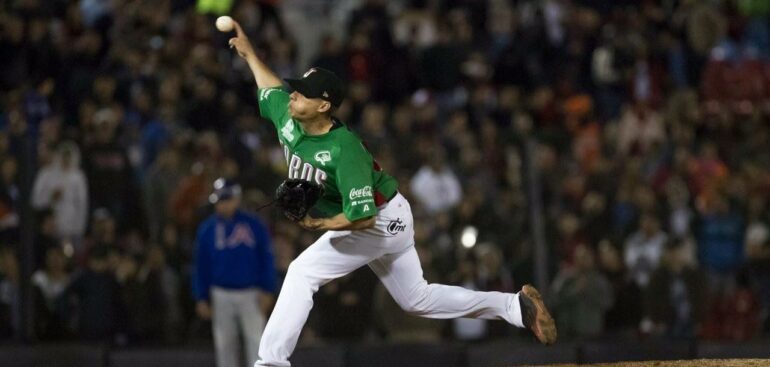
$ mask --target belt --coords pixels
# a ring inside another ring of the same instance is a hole
[[[382,208],[390,201],[399,193],[397,189],[393,194],[386,198],[383,196],[378,192],[375,195],[375,205],[380,209]]]
[[[385,200],[388,202],[392,200],[396,196],[400,193],[399,192],[398,190],[395,190],[393,194],[388,198]]]
[[[398,194],[398,190],[396,190],[393,194],[388,197],[387,198],[378,191],[374,191],[374,205],[378,207],[378,208],[386,204],[394,198]]]

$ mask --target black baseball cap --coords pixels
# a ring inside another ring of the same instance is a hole
[[[344,98],[343,81],[332,72],[326,69],[318,67],[313,67],[303,74],[303,77],[299,79],[285,79],[291,88],[308,98],[319,98],[330,102],[334,107],[338,107],[342,102]]]
[[[226,200],[237,197],[241,197],[241,186],[236,183],[235,181],[223,178],[218,178],[213,185],[213,193],[209,196],[209,200],[213,205],[222,200]]]

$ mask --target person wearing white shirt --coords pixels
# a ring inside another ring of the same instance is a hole
[[[49,208],[53,209],[56,225],[56,233],[59,239],[71,241],[77,246],[85,232],[87,223],[88,211],[88,194],[86,177],[80,166],[80,153],[78,147],[73,142],[64,142],[59,146],[51,163],[40,169],[34,183],[31,200],[33,207],[39,210]]]
[[[644,289],[648,284],[653,271],[658,267],[663,253],[664,247],[668,239],[667,234],[660,229],[660,222],[653,214],[643,214],[640,219],[640,228],[627,239],[625,246],[625,252],[624,256],[629,275],[636,283],[640,288]]]
[[[462,197],[462,191],[460,183],[456,175],[446,163],[445,153],[441,150],[437,150],[431,158],[429,164],[422,166],[414,176],[410,183],[410,190],[428,214],[435,214],[445,211],[453,207],[459,203]]]

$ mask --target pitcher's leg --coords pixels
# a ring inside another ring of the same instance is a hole
[[[464,317],[488,319],[502,319],[518,327],[529,328],[542,344],[553,344],[557,338],[556,326],[537,289],[529,285],[524,285],[520,293],[510,294],[495,292],[476,292],[459,287],[436,284],[429,284],[423,279],[421,267],[414,246],[410,247],[402,252],[385,255],[369,264],[378,276],[399,305],[408,312],[415,315],[431,318],[451,318]]]
[[[301,331],[313,306],[313,295],[319,287],[333,279],[343,276],[364,265],[380,255],[381,250],[376,246],[356,245],[356,236],[348,236],[330,232],[325,234],[291,263],[274,309],[268,321],[261,340],[259,350],[260,359],[254,366],[276,366],[283,367],[290,366],[288,359],[296,346]]]
[[[271,366],[286,367],[290,366],[288,360],[296,345],[302,329],[313,306],[313,295],[321,284],[321,280],[311,277],[301,265],[297,265],[299,258],[289,265],[288,271],[274,309],[267,323],[260,342],[259,351],[260,360],[256,362],[255,366]]]
[[[445,319],[462,317],[488,319],[501,319],[517,326],[523,327],[517,294],[509,294],[497,292],[482,292],[472,291],[461,287],[438,284],[428,284],[424,278],[420,262],[414,246],[410,246],[406,250],[396,253],[383,256],[373,261],[369,265],[378,276],[398,304],[408,313],[429,318]]]

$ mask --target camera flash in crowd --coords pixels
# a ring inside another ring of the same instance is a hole
[[[72,242],[68,240],[62,243],[62,246],[64,254],[67,258],[72,258],[74,255],[74,247]]]
[[[466,226],[463,230],[461,237],[461,243],[464,248],[468,249],[472,248],[476,245],[478,234],[478,229],[473,226]]]

